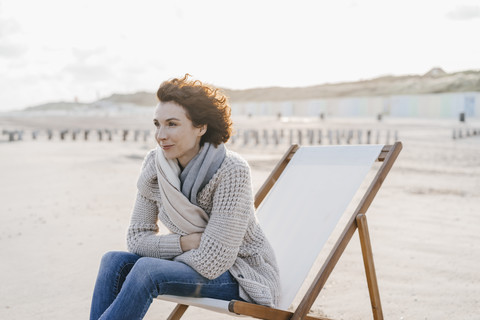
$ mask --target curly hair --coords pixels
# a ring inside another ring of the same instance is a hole
[[[206,141],[216,146],[223,142],[227,142],[232,133],[231,109],[228,104],[227,97],[217,89],[205,84],[198,80],[189,80],[190,74],[185,74],[184,78],[176,78],[163,82],[160,86],[157,92],[157,96],[160,102],[175,102],[184,108],[188,117],[196,128],[207,124],[207,132],[201,137],[200,145],[203,145]]]

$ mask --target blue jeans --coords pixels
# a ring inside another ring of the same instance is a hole
[[[142,319],[156,296],[165,294],[194,297],[206,297],[225,300],[242,300],[239,296],[239,287],[237,282],[228,271],[214,280],[210,280],[202,276],[186,264],[173,261],[139,256],[128,252],[108,252],[103,256],[97,278],[93,295],[90,316],[90,320],[123,319]]]

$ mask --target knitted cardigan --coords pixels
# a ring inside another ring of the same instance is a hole
[[[185,235],[171,223],[163,208],[158,185],[154,159],[156,150],[151,150],[145,158],[137,184],[138,192],[127,236],[127,245],[129,251],[138,255],[166,259],[173,259],[187,264],[207,279],[214,279],[228,270],[238,282],[240,297],[247,301],[273,307],[279,302],[279,272],[273,250],[256,220],[254,208],[250,172],[247,162],[234,152],[227,150],[225,160],[210,181],[197,195],[197,203],[210,217],[198,248],[183,253],[180,244],[180,236]],[[158,219],[170,230],[170,234],[159,234]]]

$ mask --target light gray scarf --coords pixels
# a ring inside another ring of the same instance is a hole
[[[171,221],[175,225],[186,234],[198,232],[203,232],[208,221],[208,215],[197,204],[196,198],[198,193],[211,179],[222,163],[225,157],[226,150],[223,144],[219,145],[217,148],[206,142],[200,151],[188,164],[179,177],[180,169],[177,160],[166,159],[162,149],[158,146],[155,160],[159,187],[162,199],[164,209]]]
[[[225,157],[226,152],[224,144],[220,144],[215,148],[211,143],[205,143],[199,153],[189,162],[180,175],[181,185],[182,183],[181,191],[193,204],[197,204],[197,194],[211,179],[223,162]]]

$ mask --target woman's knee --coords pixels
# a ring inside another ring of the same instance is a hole
[[[102,256],[101,263],[101,267],[114,268],[112,267],[123,265],[127,263],[134,263],[140,258],[136,255],[128,252],[115,251],[111,251],[106,253]]]
[[[126,282],[130,289],[128,290],[147,290],[150,296],[155,297],[159,294],[157,286],[158,280],[155,273],[158,269],[158,264],[153,261],[154,258],[150,258],[142,257],[136,261],[129,273]]]
[[[132,281],[142,285],[147,288],[155,288],[155,292],[158,294],[164,294],[165,288],[171,285],[176,285],[190,283],[201,283],[207,280],[197,273],[190,267],[182,263],[173,261],[154,258],[143,257],[136,262],[129,275]]]
[[[157,258],[143,257],[137,260],[131,271],[130,277],[134,277],[137,278],[137,281],[142,281],[155,284],[160,284],[165,282],[174,281],[178,281],[178,279],[183,277],[186,274],[185,270],[186,265],[181,263],[168,260],[159,259]]]
[[[132,277],[144,277],[147,279],[151,279],[152,277],[151,272],[158,269],[158,263],[156,258],[154,261],[154,258],[142,257],[136,261],[132,269],[131,274]]]
[[[186,265],[182,263],[169,260],[160,259],[156,258],[142,257],[136,262],[132,271],[134,271],[140,275],[144,275],[153,280],[158,283],[167,282],[172,280],[177,281],[187,276],[188,277],[190,273],[195,273],[191,268]]]

